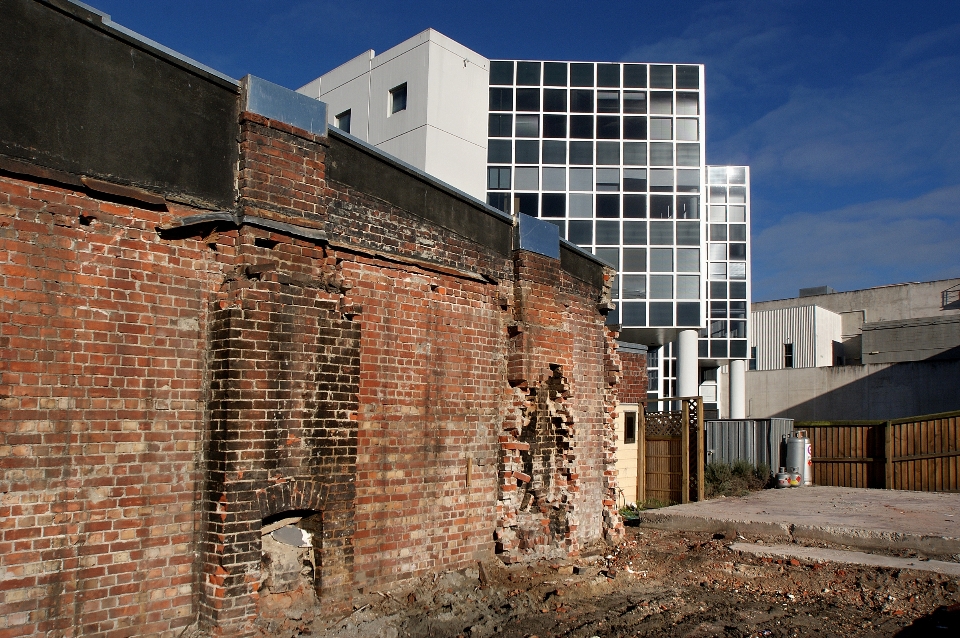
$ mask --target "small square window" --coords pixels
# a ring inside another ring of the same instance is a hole
[[[699,93],[684,93],[678,92],[676,95],[676,109],[678,115],[699,115]]]
[[[593,218],[593,196],[586,194],[572,193],[569,195],[570,203],[570,211],[569,216],[572,218]]]
[[[490,85],[512,85],[514,82],[514,61],[492,61],[490,64]]]
[[[515,155],[517,164],[539,164],[539,142],[535,140],[517,140],[515,143]]]
[[[746,282],[732,282],[729,284],[730,290],[730,299],[747,299],[746,286]]]
[[[672,222],[666,221],[650,221],[650,245],[674,245],[674,233],[673,235],[674,226]]]
[[[539,115],[516,115],[515,132],[516,137],[539,137]]]
[[[507,88],[491,87],[489,90],[489,110],[494,111],[513,111],[513,88]]]
[[[535,193],[522,193],[518,194],[514,194],[514,209],[519,213],[525,214],[534,217],[538,216],[538,210],[539,196]]]
[[[677,192],[699,192],[700,184],[700,171],[691,169],[681,169],[677,171]]]
[[[677,248],[677,272],[700,272],[700,253],[699,249],[687,248]]]
[[[587,89],[571,89],[570,94],[570,111],[574,113],[594,113],[594,94],[593,90]]]
[[[650,118],[650,129],[649,131],[651,140],[673,140],[673,133],[672,126],[674,121],[670,118]]]
[[[625,91],[623,96],[624,104],[624,113],[629,114],[647,114],[647,105],[646,92],[640,91]]]
[[[593,169],[589,168],[570,168],[570,191],[593,191]]]
[[[606,248],[600,247],[594,249],[594,254],[615,268],[619,269],[619,248]],[[613,296],[615,299],[617,295],[616,291],[617,279],[615,276],[613,288]],[[598,243],[605,243],[598,240]]]
[[[738,339],[730,341],[730,356],[733,358],[743,359],[747,357],[747,341]]]
[[[619,142],[597,142],[596,149],[596,163],[599,165],[620,165],[620,146]]]
[[[673,114],[673,96],[672,92],[655,91],[650,92],[650,113],[654,114],[669,115]]]
[[[617,116],[597,116],[597,139],[620,139],[620,118]]]
[[[711,203],[718,204],[726,202],[727,192],[727,188],[723,186],[709,186],[709,198]]]
[[[646,303],[642,302],[625,302],[621,304],[622,310],[622,326],[646,326]]]
[[[597,92],[597,113],[620,113],[620,95],[619,91],[609,91],[601,90]]]
[[[543,110],[546,112],[561,112],[565,113],[567,110],[567,91],[564,89],[544,89],[543,94]]]
[[[407,84],[404,83],[390,90],[390,111],[391,115],[407,109]]]
[[[711,299],[727,299],[727,286],[726,282],[710,282],[709,290]]]
[[[726,263],[717,263],[711,262],[708,267],[709,275],[709,279],[717,279],[721,280],[726,279]]]
[[[650,272],[673,272],[673,250],[670,248],[650,248]]]
[[[593,221],[569,221],[569,241],[581,246],[593,244]]]
[[[650,145],[650,166],[673,166],[673,144],[669,142],[652,142]]]
[[[507,167],[488,167],[488,189],[493,190],[506,190],[510,189],[511,168]]]
[[[623,81],[624,87],[633,88],[646,88],[647,84],[647,65],[643,64],[625,64],[623,67]]]
[[[672,196],[658,195],[651,195],[651,218],[658,219],[672,219],[674,214],[674,200]]]
[[[698,141],[699,137],[698,120],[689,118],[677,118],[676,125],[677,139],[684,141]]]
[[[746,301],[730,301],[730,318],[735,319],[746,319]]]
[[[519,167],[515,169],[515,190],[539,190],[539,169],[536,167]]]
[[[597,185],[596,189],[599,191],[620,191],[620,173],[619,169],[611,168],[598,168],[596,181]]]
[[[632,169],[624,168],[624,181],[623,190],[626,192],[646,192],[647,188],[646,169]]]
[[[512,137],[513,132],[512,128],[512,115],[506,114],[490,114],[488,124],[488,135],[491,137]]]
[[[622,285],[622,297],[625,299],[646,299],[646,276],[642,275],[624,275]]]
[[[681,89],[699,89],[699,67],[692,65],[677,65],[676,70],[676,88]]]
[[[729,189],[729,203],[738,204],[745,203],[746,197],[746,191],[745,187],[739,186],[731,186]]]
[[[541,207],[541,217],[565,217],[565,200],[566,198],[564,194],[550,193],[545,193],[540,197],[542,198]]]
[[[676,146],[676,161],[678,166],[699,166],[700,162],[700,145],[696,143],[678,143]]]
[[[541,62],[517,62],[517,85],[535,86],[539,86],[541,82],[541,77],[540,72],[541,66]]]
[[[674,324],[673,307],[673,303],[655,302],[650,303],[650,326],[671,326]],[[665,385],[667,380],[665,379]]]
[[[603,87],[620,87],[620,64],[597,64],[597,85]]]
[[[746,184],[746,171],[745,167],[741,167],[728,167],[727,174],[729,184]]]
[[[544,83],[545,86],[567,86],[567,63],[546,62],[543,69]]]
[[[623,196],[623,216],[627,218],[646,218],[647,214],[646,195],[639,195],[627,194]]]
[[[651,169],[649,172],[649,187],[652,192],[671,192],[674,188],[674,173],[672,169]]]
[[[620,226],[618,221],[596,221],[596,238],[595,243],[599,245],[620,245]],[[603,204],[601,198],[605,196],[598,196],[598,217],[599,215],[599,207]]]
[[[569,146],[570,152],[570,164],[575,165],[594,165],[594,157],[593,142],[571,141]]]
[[[730,321],[730,336],[733,338],[746,338],[746,321]]]
[[[716,243],[711,243],[709,246],[709,259],[714,260],[726,260],[726,244]]]
[[[700,303],[680,302],[677,305],[677,326],[700,326]]]
[[[645,142],[624,142],[623,147],[623,162],[625,165],[642,166],[647,166],[646,152],[647,148]],[[626,126],[626,120],[630,118],[625,118],[625,128]]]
[[[512,163],[512,152],[510,140],[492,139],[488,141],[488,163],[499,163],[508,164]]]
[[[709,230],[710,232],[710,241],[727,241],[727,228],[726,224],[710,224]],[[717,259],[723,259],[721,257]]]
[[[716,340],[712,339],[710,342],[710,347],[711,357],[718,358],[726,358],[728,354],[727,349],[727,340]]]
[[[618,195],[602,194],[596,195],[596,216],[599,218],[620,218],[620,199]],[[597,232],[598,236],[597,241],[598,244],[602,243],[606,244],[619,243],[619,226],[616,231],[617,241],[601,241],[600,225],[598,225]],[[613,235],[603,235],[607,239]]]
[[[516,91],[516,111],[540,111],[540,90],[531,88],[518,88]]]
[[[544,140],[542,144],[542,155],[544,164],[567,164],[566,141]]]
[[[594,120],[593,116],[585,115],[570,115],[570,137],[578,139],[593,139],[594,135],[593,128]]]
[[[678,245],[693,246],[700,246],[700,226],[699,222],[689,222],[679,221],[677,223],[676,234],[677,232],[676,242]]]
[[[649,297],[652,299],[669,299],[673,298],[673,277],[670,275],[651,275],[650,280]]]
[[[548,138],[567,138],[567,115],[561,115],[545,114],[543,117],[543,137]]]
[[[646,222],[628,221],[623,222],[623,245],[645,245],[647,240],[646,233]]]
[[[730,241],[746,241],[746,224],[731,224],[729,228],[729,237]]]
[[[709,208],[709,218],[711,222],[722,222],[726,221],[726,207],[724,206],[711,205]]]
[[[627,248],[623,250],[623,270],[626,272],[644,272],[647,270],[646,261],[646,249],[642,248]]]
[[[498,192],[487,193],[487,203],[491,206],[509,214],[510,213],[509,204],[509,193]]]
[[[725,167],[708,167],[708,178],[709,184],[715,184],[722,185],[726,183],[726,176],[727,172]]]
[[[623,138],[630,140],[643,140],[647,139],[647,117],[625,117],[623,123],[624,127]]]
[[[716,318],[723,319],[727,317],[727,303],[724,301],[710,301],[710,318]]]
[[[742,280],[746,279],[746,262],[731,262],[729,265],[729,279]]]
[[[673,69],[672,65],[650,65],[650,86],[653,88],[658,88],[673,89]]]
[[[729,206],[729,222],[746,222],[745,206]]]
[[[570,68],[570,80],[571,86],[583,86],[594,87],[594,65],[591,63],[571,63]]]
[[[546,167],[542,169],[543,171],[543,190],[548,191],[566,191],[566,168],[554,168]]]
[[[349,109],[336,116],[335,121],[336,122],[335,126],[345,133],[350,133],[351,117],[351,110]]]
[[[677,219],[699,219],[699,196],[677,196],[676,201],[676,211]]]

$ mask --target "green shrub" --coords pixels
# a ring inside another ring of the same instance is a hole
[[[742,496],[749,492],[763,489],[769,486],[770,480],[769,466],[762,464],[758,467],[744,460],[738,460],[732,466],[722,462],[711,462],[705,466],[705,498],[716,498],[722,496]]]

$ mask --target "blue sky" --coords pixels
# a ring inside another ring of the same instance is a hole
[[[94,0],[89,3],[119,23],[236,78],[250,73],[294,89],[367,49],[381,51],[431,26],[489,58],[614,60],[656,62],[698,62],[706,64],[707,161],[713,164],[749,164],[752,168],[754,301],[795,296],[799,287],[829,285],[839,290],[960,276],[960,3],[951,1],[874,2],[749,0],[740,2],[467,2],[357,0],[352,2],[257,0],[154,0],[148,3],[125,0]]]

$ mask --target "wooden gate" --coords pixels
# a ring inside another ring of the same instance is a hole
[[[638,456],[643,460],[639,475],[638,495],[641,501],[655,500],[670,503],[686,503],[692,500],[703,500],[704,442],[701,397],[660,399],[661,402],[679,402],[681,410],[644,412],[638,435]]]

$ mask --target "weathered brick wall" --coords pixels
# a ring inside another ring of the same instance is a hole
[[[203,480],[198,469],[203,436],[206,312],[220,278],[219,265],[200,241],[159,241],[155,228],[164,218],[186,213],[182,208],[163,213],[93,198],[81,191],[8,175],[0,177],[0,489],[0,636],[99,636],[174,635],[193,621],[198,539],[196,499]]]
[[[329,178],[330,140],[246,113],[240,124],[239,217],[211,216],[170,204],[153,210],[30,179],[0,178],[0,402],[0,617],[0,635],[175,635],[196,619],[211,632],[240,635],[288,622],[277,596],[298,596],[326,612],[347,607],[360,591],[383,588],[438,570],[460,568],[499,552],[505,560],[574,550],[622,529],[613,504],[613,423],[620,364],[600,311],[610,290],[578,280],[552,259],[523,251],[508,252]],[[293,592],[270,589],[262,551],[262,526],[294,515],[312,534],[313,567],[306,584]]]
[[[648,381],[646,365],[646,355],[641,353],[621,351],[618,352],[620,358],[622,371],[622,379],[618,391],[619,399],[621,403],[635,404],[646,403],[647,399]]]

